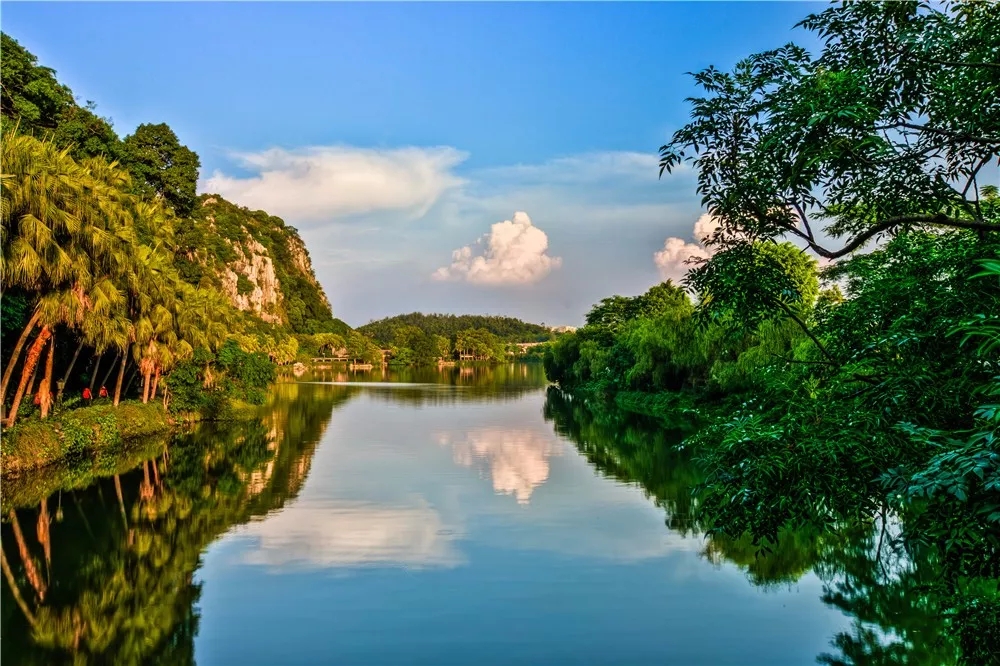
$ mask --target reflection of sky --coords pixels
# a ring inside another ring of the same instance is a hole
[[[198,576],[203,582],[201,630],[196,645],[198,666],[226,663],[464,664],[469,663],[610,663],[747,664],[812,663],[844,621],[821,604],[818,580],[809,575],[791,590],[763,591],[752,587],[733,565],[714,566],[699,555],[702,540],[673,534],[664,525],[665,516],[638,489],[603,478],[542,420],[543,391],[507,403],[463,403],[427,406],[393,403],[362,394],[336,411],[313,460],[310,475],[297,499],[264,519],[233,531],[210,548]]]

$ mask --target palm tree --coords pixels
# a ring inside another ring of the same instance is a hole
[[[0,391],[1,402],[22,348],[37,327],[39,331],[22,367],[20,384],[7,419],[8,426],[14,423],[28,377],[34,372],[44,344],[51,339],[54,326],[62,323],[76,330],[89,313],[100,317],[113,307],[119,296],[110,277],[127,274],[131,263],[131,249],[137,241],[128,208],[129,196],[120,188],[128,177],[113,165],[81,167],[64,151],[50,143],[11,132],[5,135],[0,155],[2,196],[0,233],[3,249],[0,259],[0,281],[6,285],[15,285],[40,294],[38,303],[8,365]],[[47,390],[51,383],[51,369],[47,366],[43,386]],[[42,413],[47,415],[47,393]]]

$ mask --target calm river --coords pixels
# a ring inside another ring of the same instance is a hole
[[[261,424],[202,427],[169,441],[145,442],[128,464],[107,460],[5,484],[1,662],[8,664],[388,665],[587,664],[811,664],[824,654],[838,655],[837,635],[857,634],[856,620],[832,599],[842,587],[816,541],[794,539],[768,558],[756,559],[750,543],[706,539],[688,519],[689,489],[699,478],[690,460],[674,447],[683,435],[619,414],[592,411],[547,387],[539,364],[366,376],[320,372],[275,386]]]

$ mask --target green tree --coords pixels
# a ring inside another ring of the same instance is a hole
[[[77,105],[71,89],[58,82],[52,69],[38,65],[37,58],[7,34],[2,34],[0,69],[0,111],[4,127],[17,126],[20,132],[50,139],[77,159],[101,155],[113,161],[122,158],[122,144],[109,121],[96,115],[96,107],[92,101],[83,106]]]
[[[996,66],[1000,43],[1000,18],[990,2],[951,2],[941,5],[912,1],[888,3],[842,3],[805,19],[800,25],[817,33],[824,43],[818,57],[793,44],[744,59],[728,74],[711,67],[693,76],[706,95],[692,100],[694,119],[661,148],[661,174],[688,160],[698,172],[698,190],[710,212],[722,226],[716,244],[794,236],[819,255],[831,259],[845,256],[882,234],[936,225],[996,233],[998,224],[985,218],[979,201],[981,169],[997,159],[1000,143],[1000,77]],[[821,233],[843,242],[838,249],[825,246]]]
[[[4,32],[0,37],[3,57],[0,61],[0,78],[2,82],[0,89],[0,110],[4,116],[20,124],[22,131],[30,133],[37,129],[54,130],[57,126],[59,118],[66,108],[74,104],[73,92],[56,80],[54,70],[38,65],[37,58]]]
[[[196,188],[200,163],[198,155],[180,143],[174,131],[165,123],[140,125],[133,134],[124,138],[124,153],[123,162],[134,176],[138,186],[144,194],[160,196],[171,206],[178,217],[188,217],[193,210],[197,199]]]

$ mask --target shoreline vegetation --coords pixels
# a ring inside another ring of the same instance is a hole
[[[699,424],[678,447],[693,453],[705,476],[693,489],[690,511],[708,535],[751,540],[759,556],[779,549],[783,535],[798,531],[822,536],[862,529],[877,535],[877,571],[866,596],[888,598],[941,619],[943,637],[935,644],[917,629],[885,622],[844,637],[838,648],[860,659],[828,663],[908,663],[928,651],[942,650],[930,663],[982,664],[1000,661],[1000,219],[1000,196],[995,180],[1000,161],[1000,15],[989,2],[934,6],[915,3],[841,3],[809,16],[799,25],[820,35],[821,48],[815,56],[793,44],[747,57],[729,73],[712,68],[693,74],[701,94],[691,99],[692,119],[661,148],[661,174],[691,167],[708,212],[700,259],[693,260],[680,285],[668,281],[637,297],[611,296],[592,307],[585,327],[557,339],[544,354],[545,373],[563,394],[600,410],[608,403],[657,417],[667,427],[677,421]]]
[[[251,421],[258,417],[259,407],[237,399],[229,399],[223,413],[210,416],[199,411],[169,412],[157,403],[144,404],[139,401],[127,401],[115,406],[109,402],[75,409],[57,411],[45,420],[36,419],[26,420],[5,431],[0,449],[0,470],[6,493],[12,478],[38,474],[63,464],[75,465],[84,460],[92,460],[95,470],[123,467],[135,459],[135,452],[146,449],[150,438],[164,442],[181,428],[200,422]],[[102,477],[114,472],[104,472]]]

